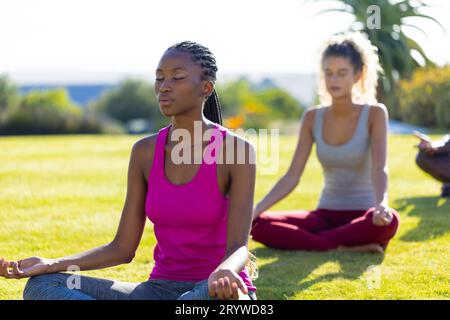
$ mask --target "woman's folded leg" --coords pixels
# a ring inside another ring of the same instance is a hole
[[[315,230],[320,226],[324,228],[329,227],[328,223],[320,218],[313,215],[308,217],[308,214],[301,214],[305,219],[294,219],[288,215],[275,217],[272,213],[271,215],[263,215],[254,220],[251,233],[252,239],[262,243],[269,247],[288,250],[311,250],[324,251],[336,248],[336,245],[327,239],[317,235],[312,232],[302,228],[298,225],[308,226]],[[289,223],[283,221],[295,222],[297,225]]]
[[[340,246],[349,246],[347,247],[369,244],[379,244],[385,249],[390,239],[395,235],[399,225],[399,221],[398,214],[395,210],[391,209],[393,214],[393,219],[388,226],[377,226],[372,223],[372,218],[375,208],[368,209],[364,215],[353,220],[349,223],[333,229],[319,232],[318,235]]]
[[[125,282],[79,275],[66,273],[53,273],[34,276],[27,281],[23,294],[24,300],[167,300],[176,299],[180,293],[190,289],[194,284],[187,284],[183,287],[177,288],[163,280],[149,280],[145,282]]]

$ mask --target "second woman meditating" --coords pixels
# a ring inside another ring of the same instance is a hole
[[[298,142],[290,167],[286,173],[254,209],[254,219],[251,233],[253,240],[274,248],[296,250],[324,250],[341,249],[354,251],[383,253],[389,241],[395,234],[399,224],[398,213],[393,209],[388,207],[387,142],[388,114],[385,105],[376,102],[376,86],[380,69],[376,48],[360,34],[345,34],[332,37],[325,45],[321,57],[321,80],[320,91],[322,105],[308,110],[303,115]],[[314,141],[316,145],[317,155],[324,172],[325,183],[317,209],[312,211],[299,210],[295,211],[266,211],[273,205],[284,198],[298,185],[311,151]]]

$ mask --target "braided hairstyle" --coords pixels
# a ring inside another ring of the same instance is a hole
[[[215,84],[216,78],[216,73],[218,69],[217,67],[215,58],[209,49],[197,43],[188,41],[184,41],[173,45],[166,50],[166,52],[174,50],[182,52],[186,52],[190,54],[194,63],[198,64],[202,69],[202,80],[209,80]],[[209,120],[222,126],[222,120],[221,105],[215,89],[212,92],[205,102],[203,112],[204,116]]]

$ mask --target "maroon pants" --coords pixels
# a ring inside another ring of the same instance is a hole
[[[260,242],[269,247],[291,250],[307,250],[324,251],[334,249],[338,246],[354,246],[375,243],[380,244],[385,249],[390,239],[396,234],[399,223],[398,213],[391,209],[394,216],[392,222],[387,226],[377,226],[372,223],[373,207],[368,210],[340,211],[324,209],[319,209],[312,211],[274,211],[264,212],[253,221],[251,233],[253,240]]]

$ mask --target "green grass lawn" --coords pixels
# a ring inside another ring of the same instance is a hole
[[[19,259],[35,255],[50,258],[77,253],[110,242],[117,228],[126,192],[126,173],[131,145],[140,137],[132,136],[34,136],[36,137],[0,137],[0,255],[9,259]],[[333,252],[324,253],[281,251],[266,248],[250,240],[250,249],[258,257],[259,277],[255,282],[259,299],[450,299],[450,201],[439,198],[440,184],[418,170],[414,163],[416,138],[404,136],[389,136],[390,205],[398,210],[401,216],[401,224],[384,257],[368,254]],[[152,255],[155,242],[151,225],[147,223],[142,242],[132,263],[102,270],[89,271],[82,274],[126,281],[145,281],[152,266]],[[314,209],[323,183],[320,167],[314,154],[308,164],[302,181],[291,195],[272,209]],[[280,166],[277,175],[262,175],[260,169],[257,177],[256,202],[262,198],[288,166],[295,147],[296,137],[280,137]],[[17,280],[0,278],[0,299],[21,299],[26,279]],[[374,287],[369,287],[373,280],[378,279]]]

